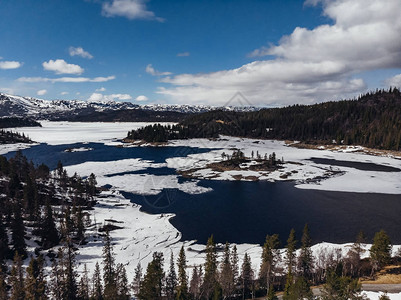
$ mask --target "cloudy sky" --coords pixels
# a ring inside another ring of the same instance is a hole
[[[298,103],[307,104],[353,97],[370,90],[401,85],[401,0],[151,0],[0,0],[0,92],[50,99],[110,100],[144,103],[164,103],[226,105],[238,91],[244,96],[248,104],[263,106],[280,106]]]

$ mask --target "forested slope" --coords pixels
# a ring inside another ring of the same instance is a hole
[[[387,91],[379,90],[373,93],[369,93],[354,100],[347,100],[317,104],[308,106],[304,105],[297,105],[281,108],[264,109],[252,112],[237,112],[213,111],[189,116],[176,126],[169,127],[155,126],[129,132],[127,139],[143,139],[150,142],[155,141],[164,141],[170,139],[203,138],[217,137],[219,134],[252,138],[285,139],[298,140],[309,143],[333,143],[350,145],[356,144],[374,148],[394,150],[401,150],[401,92],[397,89],[391,89]]]

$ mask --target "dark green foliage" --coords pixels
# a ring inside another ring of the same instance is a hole
[[[104,238],[103,257],[103,273],[104,291],[103,295],[105,299],[114,299],[115,295],[117,295],[117,278],[115,262],[115,255],[113,252],[113,248],[111,243],[111,239],[108,231],[107,230]]]
[[[21,255],[20,257],[17,251],[15,254],[10,276],[9,281],[10,287],[11,285],[10,298],[12,300],[23,300],[25,299],[25,295],[24,274],[22,266],[22,262]]]
[[[32,141],[23,134],[19,134],[19,133],[1,129],[0,132],[0,144],[5,144],[24,143],[32,143]],[[0,119],[1,121],[1,117]]]
[[[296,279],[294,283],[290,287],[288,293],[283,299],[292,300],[306,299],[310,300],[314,299],[310,286],[308,282],[305,278],[301,276]]]
[[[276,266],[280,258],[279,251],[279,244],[280,246],[279,236],[276,234],[269,236],[267,234],[266,239],[262,252],[262,261],[259,274],[259,278],[261,286],[265,288],[267,293],[271,290],[272,286],[271,284],[273,279],[274,271],[275,273]]]
[[[200,266],[199,269],[196,265],[193,270],[192,275],[190,282],[190,286],[189,291],[191,295],[192,299],[194,299],[196,300],[200,298],[200,291],[202,283],[202,271]]]
[[[240,278],[241,282],[242,292],[243,299],[248,299],[251,295],[253,291],[253,278],[254,274],[252,268],[251,260],[248,254],[246,253],[245,252],[243,263],[241,269],[241,274]]]
[[[130,298],[129,288],[126,270],[123,264],[118,264],[116,269],[117,275],[116,281],[117,287],[117,299],[120,300],[129,300]]]
[[[26,291],[26,299],[33,300],[43,300],[48,299],[46,291],[47,291],[46,284],[46,280],[44,274],[44,261],[42,255],[37,258],[31,258],[29,265],[26,270],[27,272],[25,287]]]
[[[165,293],[168,300],[172,300],[175,299],[176,295],[177,279],[177,275],[175,269],[173,253],[171,251],[170,262],[170,266],[169,271],[166,277],[165,289]]]
[[[93,274],[92,283],[92,289],[91,298],[97,300],[102,300],[103,298],[103,290],[101,274],[100,267],[98,263],[99,262],[96,262],[95,269]]]
[[[278,300],[278,296],[277,298],[273,285],[270,285],[269,288],[266,298],[266,300]]]
[[[296,245],[295,230],[291,229],[289,237],[287,241],[286,250],[286,255],[285,257],[287,269],[287,273],[286,282],[284,290],[284,298],[289,295],[291,286],[293,284],[294,278],[294,266],[296,255]]]
[[[16,203],[13,206],[13,219],[11,225],[11,229],[12,233],[11,238],[11,242],[13,246],[13,250],[15,254],[17,253],[23,258],[25,258],[27,253],[26,252],[26,245],[24,237],[25,237],[25,227],[23,221],[20,204]]]
[[[326,283],[321,291],[322,293],[321,300],[355,300],[364,299],[364,297],[359,295],[362,286],[358,283],[358,279],[353,279],[350,277],[341,276],[341,269],[337,270],[329,270]]]
[[[312,252],[310,248],[312,246],[312,242],[310,236],[308,224],[305,224],[305,226],[303,230],[303,234],[301,240],[301,249],[300,254],[298,260],[298,269],[301,276],[307,279],[311,279],[313,267],[313,257]]]
[[[389,237],[384,230],[380,230],[382,231],[376,233],[374,237],[372,246],[370,250],[370,256],[374,272],[380,269],[390,262],[391,256],[391,248],[392,250],[391,242]]]
[[[231,255],[230,246],[227,242],[225,245],[224,251],[223,260],[221,264],[221,268],[219,281],[222,289],[222,294],[225,299],[229,298],[234,293],[235,289],[235,284],[233,271],[233,267],[231,261]]]
[[[32,119],[27,118],[9,117],[1,117],[0,120],[0,128],[6,128],[25,127],[42,127],[40,123]]]
[[[46,204],[45,208],[45,212],[41,225],[41,230],[42,246],[45,250],[46,249],[50,248],[58,244],[60,240],[58,231],[55,224],[53,216],[53,211],[50,205],[49,201],[47,201]]]
[[[84,270],[79,282],[78,289],[78,298],[81,300],[89,300],[90,293],[89,276],[86,264],[84,266]]]
[[[207,240],[206,251],[206,259],[204,269],[205,267],[205,273],[203,283],[201,289],[202,293],[206,299],[214,299],[220,292],[220,286],[218,282],[217,263],[217,256],[216,247],[213,239],[213,235]]]
[[[137,266],[135,269],[135,273],[134,278],[132,284],[132,288],[135,296],[137,296],[139,292],[142,280],[142,268],[140,263],[139,262]]]
[[[188,278],[186,272],[187,266],[186,261],[186,257],[184,247],[182,246],[180,250],[179,255],[177,260],[178,274],[178,278],[177,295],[176,299],[179,300],[185,300],[190,299],[188,291]]]
[[[379,90],[374,93],[369,93],[355,100],[328,102],[309,106],[297,105],[283,108],[265,109],[253,112],[241,112],[213,111],[200,114],[190,115],[177,125],[164,127],[160,125],[150,126],[129,132],[128,139],[142,139],[150,142],[165,141],[169,139],[208,138],[214,138],[221,134],[225,135],[255,138],[282,139],[298,140],[313,143],[330,143],[334,140],[337,144],[342,143],[349,145],[356,144],[374,148],[401,150],[401,93],[397,88],[387,91]]]
[[[146,273],[142,282],[139,293],[138,298],[142,300],[157,300],[162,299],[163,281],[164,277],[163,266],[163,254],[156,251],[153,255],[153,260],[148,264],[147,268]]]

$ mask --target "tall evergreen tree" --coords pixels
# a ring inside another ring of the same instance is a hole
[[[220,286],[218,282],[217,265],[217,253],[214,241],[212,236],[207,240],[206,251],[206,260],[204,268],[205,268],[205,273],[202,286],[202,292],[206,299],[215,299],[220,293]]]
[[[65,247],[64,264],[65,276],[65,280],[64,287],[65,285],[64,295],[65,299],[72,300],[78,299],[77,298],[77,289],[78,291],[77,283],[76,278],[77,280],[77,274],[75,268],[75,254],[72,242],[69,238]]]
[[[239,261],[237,249],[236,245],[234,245],[231,252],[231,267],[233,275],[234,288],[234,292],[237,288],[237,284],[239,280]]]
[[[44,249],[48,249],[54,246],[58,245],[59,241],[60,241],[59,234],[54,221],[53,212],[52,208],[50,205],[49,201],[46,201],[45,210],[43,219],[41,223],[41,236],[42,246]]]
[[[230,245],[227,243],[225,244],[223,260],[221,264],[220,278],[219,279],[222,290],[222,295],[224,299],[230,298],[232,294],[233,295],[235,288],[234,278],[231,260],[231,256]]]
[[[89,275],[86,264],[84,264],[84,269],[79,282],[78,289],[78,298],[81,300],[89,300],[90,293],[89,282]]]
[[[266,288],[266,294],[269,294],[270,286],[272,282],[277,263],[278,263],[280,258],[279,249],[278,250],[280,243],[278,234],[275,234],[271,236],[267,235],[265,243],[263,247],[262,254],[262,260],[259,274],[259,278],[261,283],[261,286]]]
[[[196,300],[200,299],[200,290],[202,283],[202,279],[201,270],[195,265],[193,270],[192,275],[190,282],[190,287],[189,289],[192,299]]]
[[[22,265],[22,261],[21,256],[19,256],[18,252],[16,252],[14,258],[13,265],[11,270],[11,274],[9,280],[9,284],[11,287],[11,291],[10,300],[24,300],[25,298],[25,288],[24,281],[25,283],[24,276],[24,271]]]
[[[96,262],[95,269],[93,274],[92,283],[92,289],[91,298],[97,300],[102,300],[103,298],[103,290],[101,274],[100,267],[98,263],[99,262]]]
[[[166,277],[165,289],[165,293],[168,300],[172,300],[175,299],[176,295],[177,279],[177,275],[175,269],[174,257],[172,252],[171,251],[170,260],[170,266],[169,271]]]
[[[190,299],[188,291],[188,279],[186,271],[187,268],[185,250],[183,246],[182,246],[179,253],[178,260],[177,258],[178,276],[177,297],[177,300],[185,300]]]
[[[243,263],[241,269],[241,274],[242,294],[242,299],[246,299],[252,295],[253,291],[253,279],[254,273],[252,267],[251,260],[248,254],[246,253],[245,252]]]
[[[140,288],[142,280],[142,268],[140,263],[138,263],[135,269],[134,278],[133,277],[132,287],[134,295],[137,296],[139,293]]]
[[[1,270],[5,271],[7,270],[6,266],[5,261],[9,255],[10,251],[8,245],[8,236],[6,232],[6,228],[7,229],[3,221],[3,216],[1,211],[0,214],[0,266]]]
[[[13,218],[11,224],[11,233],[12,231],[11,239],[12,239],[11,243],[13,247],[14,254],[18,252],[19,255],[23,258],[25,258],[27,253],[26,252],[26,245],[24,237],[25,237],[25,226],[23,222],[22,214],[20,205],[16,202],[13,206]]]
[[[380,269],[390,261],[391,257],[391,248],[392,250],[391,242],[389,237],[384,230],[380,230],[382,231],[376,233],[374,237],[372,246],[370,250],[370,255],[372,266],[372,272],[376,271]]]
[[[116,273],[115,260],[110,235],[107,229],[104,240],[103,255],[103,273],[104,291],[104,295],[103,295],[105,299],[112,299],[117,293],[116,277]]]
[[[289,237],[287,241],[286,250],[286,255],[285,257],[287,269],[287,275],[286,282],[284,290],[284,294],[283,299],[286,300],[289,295],[290,291],[290,288],[293,283],[294,279],[294,275],[293,272],[296,255],[296,245],[295,230],[291,229]]]
[[[26,281],[25,285],[26,293],[25,299],[34,300],[43,300],[48,299],[47,294],[47,290],[46,285],[47,285],[44,273],[44,261],[42,256],[40,256],[36,259],[32,257],[26,271],[27,271]]]
[[[301,240],[301,247],[300,254],[298,260],[298,267],[300,275],[306,279],[310,281],[313,269],[313,257],[311,249],[312,244],[310,236],[308,224],[305,224],[305,226],[303,230],[303,234]]]
[[[158,300],[162,299],[163,283],[164,279],[163,264],[163,254],[156,251],[153,255],[153,260],[148,264],[147,268],[146,273],[142,282],[139,293],[138,298],[142,300]]]
[[[123,264],[122,265],[121,263],[117,265],[117,295],[118,300],[129,300],[130,298],[129,288],[126,270]]]

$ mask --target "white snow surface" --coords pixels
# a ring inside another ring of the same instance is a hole
[[[370,193],[401,194],[401,172],[366,171],[348,167],[333,166],[314,163],[308,159],[315,158],[321,158],[363,163],[373,163],[379,165],[390,166],[401,169],[401,159],[398,157],[371,155],[360,152],[364,147],[349,147],[344,150],[333,151],[329,150],[301,149],[286,145],[283,141],[246,139],[225,136],[218,140],[199,139],[170,141],[169,146],[185,146],[207,148],[220,148],[222,149],[200,154],[193,154],[186,157],[167,158],[167,166],[179,170],[185,170],[199,168],[194,174],[199,178],[218,180],[236,180],[233,176],[237,175],[248,176],[254,176],[261,180],[277,181],[292,180],[296,182],[296,188],[335,191]],[[235,171],[215,172],[205,166],[212,162],[218,162],[222,160],[222,152],[232,155],[233,149],[240,149],[247,157],[251,157],[251,152],[269,155],[275,152],[278,159],[284,158],[284,168],[270,173],[259,171]],[[334,176],[329,177],[332,171],[342,172]],[[317,181],[312,180],[322,176],[328,178]]]
[[[10,128],[10,130],[21,133],[23,133],[35,142],[44,143],[51,145],[70,144],[82,142],[112,142],[126,137],[128,132],[128,131],[142,127],[154,123],[142,122],[128,122],[124,123],[114,122],[107,123],[99,122],[66,122],[44,121],[40,121],[42,127],[30,127]],[[159,123],[163,125],[173,123]]]
[[[384,294],[383,292],[376,292],[364,291],[363,294],[366,294],[367,298],[371,300],[378,300],[380,296]],[[392,300],[401,300],[401,293],[388,293],[387,296]]]

